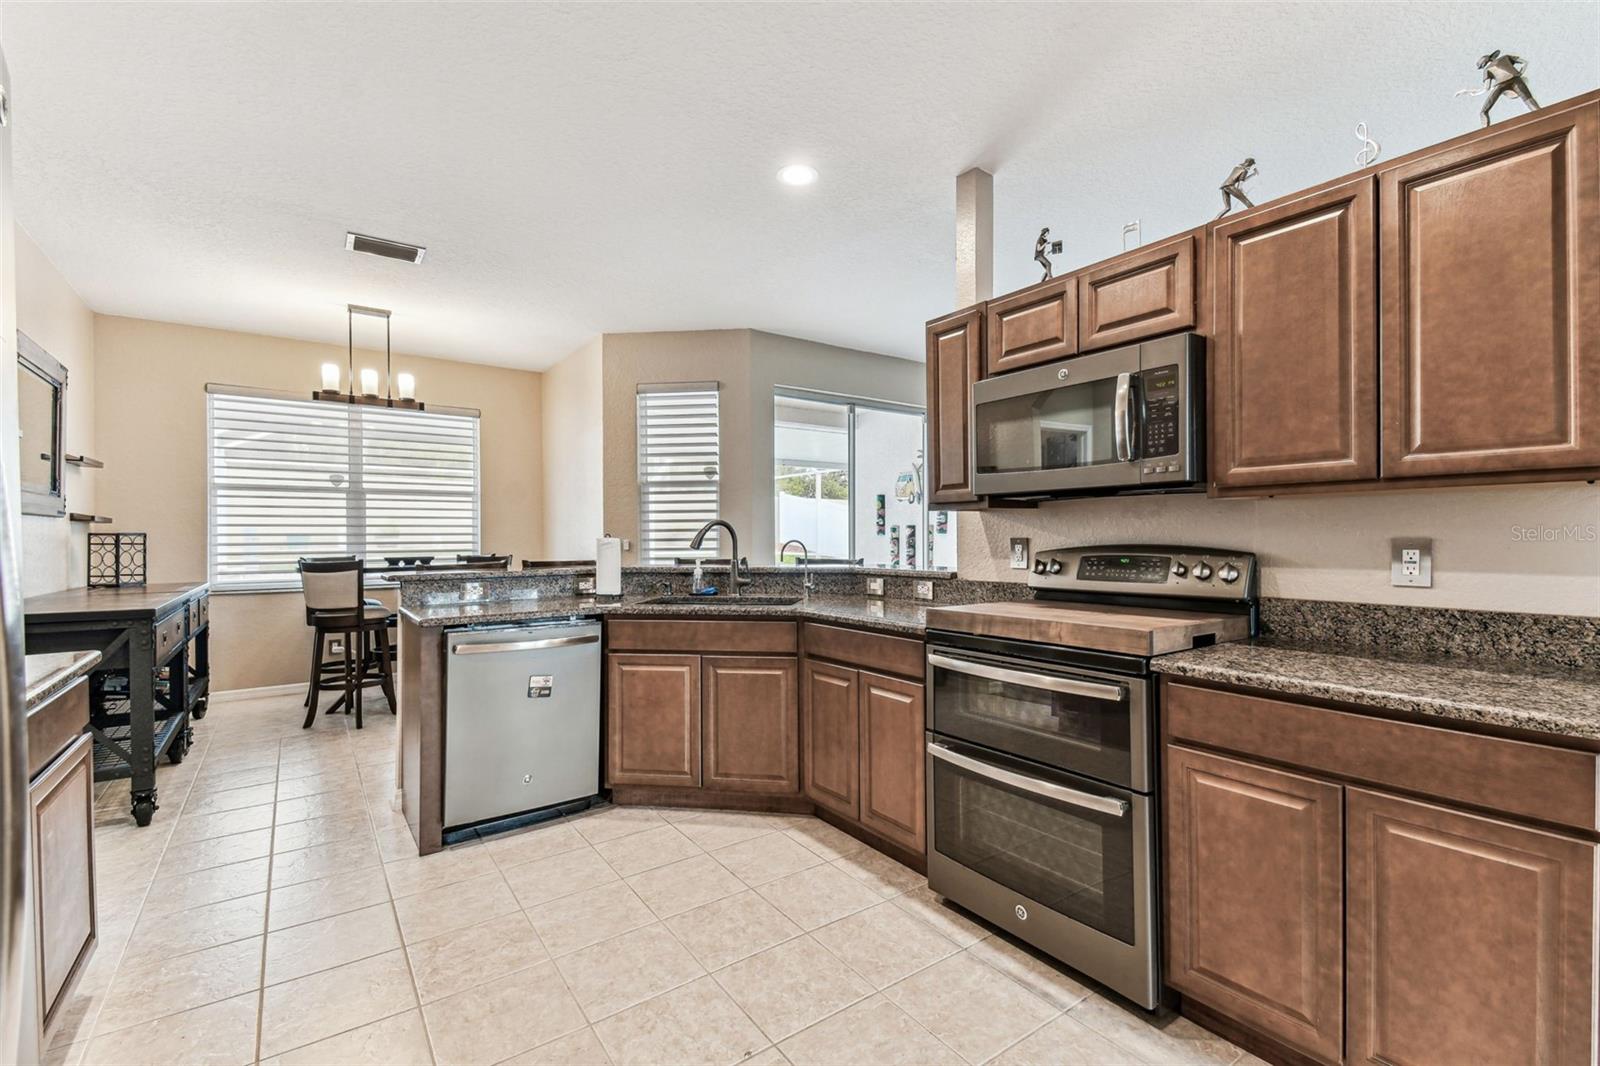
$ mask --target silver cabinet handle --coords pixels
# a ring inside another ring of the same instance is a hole
[[[453,646],[451,650],[453,655],[466,655],[489,654],[598,643],[600,636],[593,634],[585,635],[509,642],[461,644]]]
[[[961,660],[931,652],[926,656],[929,665],[959,673],[998,681],[1114,702],[1122,702],[1126,697],[1126,689],[1122,686],[1084,681],[1004,668],[967,660]]]
[[[1135,430],[1134,407],[1134,387],[1132,374],[1127,372],[1117,374],[1114,408],[1114,434],[1115,456],[1118,461],[1132,461],[1138,458],[1137,438]]]
[[[1069,805],[1121,817],[1126,815],[1130,808],[1129,802],[1118,798],[1099,796],[1063,786],[998,767],[956,752],[942,744],[927,742],[927,753],[934,758],[966,770],[981,777]]]

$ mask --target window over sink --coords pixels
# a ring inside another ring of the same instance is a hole
[[[301,556],[354,555],[375,560],[393,556],[450,556],[480,551],[479,419],[475,411],[456,409],[417,411],[299,399],[263,391],[207,386],[209,579],[217,590],[298,588],[296,565]]]
[[[705,523],[718,517],[720,500],[720,416],[718,382],[700,383],[650,383],[637,386],[637,473],[640,496],[640,561],[645,565],[672,564],[676,558],[718,556],[709,541],[699,550],[689,549],[690,541]]]

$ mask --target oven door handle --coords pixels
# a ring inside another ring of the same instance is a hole
[[[1124,686],[1083,681],[1024,671],[1014,670],[968,660],[962,660],[931,652],[926,655],[928,664],[942,669],[987,679],[1113,702],[1121,702],[1127,697]]]
[[[1035,795],[1052,799],[1073,806],[1121,817],[1128,813],[1131,805],[1125,800],[1091,794],[1001,768],[957,752],[944,745],[929,741],[926,750],[930,756],[985,778]]]

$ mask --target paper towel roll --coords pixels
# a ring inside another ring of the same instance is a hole
[[[621,566],[622,544],[620,539],[609,536],[604,536],[596,540],[596,567],[595,590],[597,596],[621,596]]]

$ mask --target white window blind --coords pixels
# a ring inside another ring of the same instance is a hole
[[[208,390],[209,578],[220,589],[296,587],[299,557],[351,554],[374,560],[396,555],[450,555],[479,551],[479,420],[472,414],[406,411],[219,390]]]
[[[717,383],[640,384],[637,397],[638,476],[640,488],[640,557],[645,564],[669,564],[677,557],[712,556],[717,553],[709,544],[698,552],[689,550],[689,542],[703,524],[719,516],[720,448],[718,391]]]

